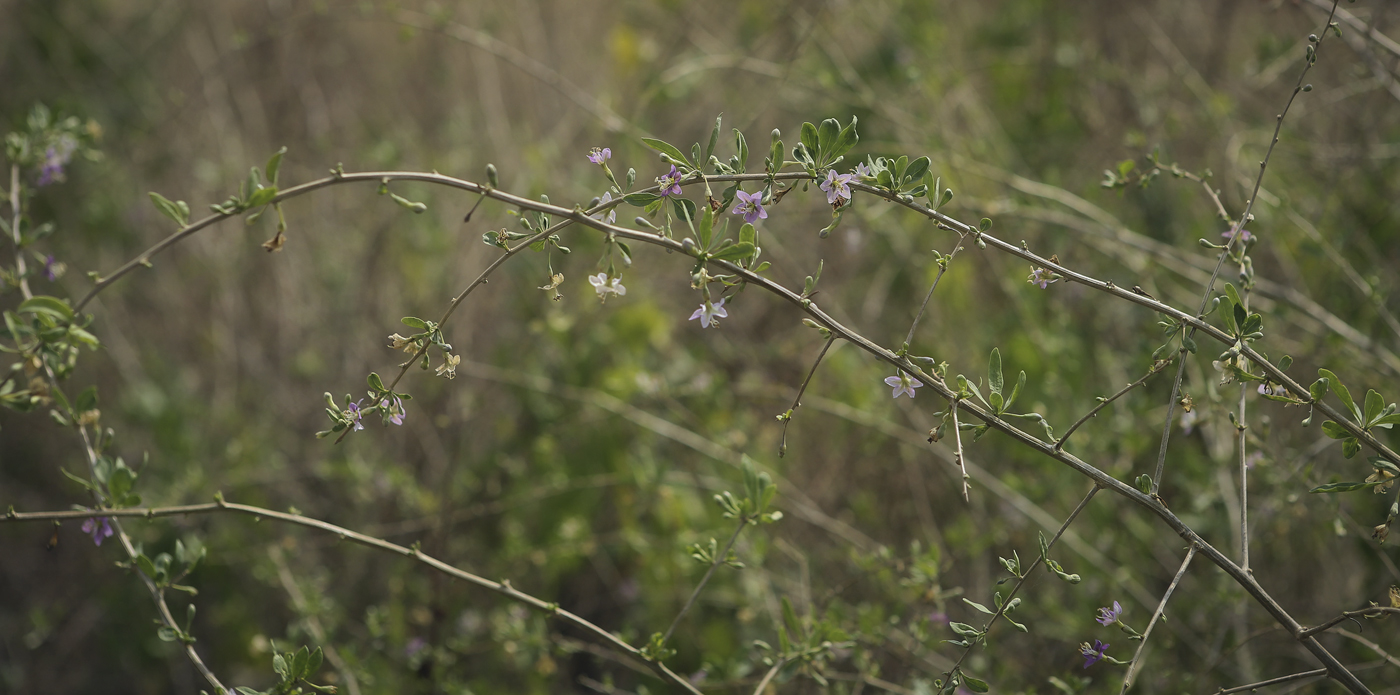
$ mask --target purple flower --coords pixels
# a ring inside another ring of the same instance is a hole
[[[363,399],[348,404],[346,410],[347,415],[352,426],[352,431],[360,431],[365,429],[361,421],[363,414],[361,410],[361,403]]]
[[[607,210],[606,213],[600,212],[592,217],[608,224],[614,224],[616,219],[616,207]],[[610,192],[605,192],[599,202],[599,206],[606,205],[613,201]]]
[[[104,539],[113,536],[114,532],[110,525],[110,521],[109,517],[90,517],[84,521],[80,530],[91,535],[95,544],[100,547]]]
[[[1240,232],[1240,238],[1242,243],[1248,243],[1251,239],[1253,235],[1247,230],[1241,229]],[[1233,229],[1223,232],[1221,236],[1228,241],[1233,239],[1235,233]]]
[[[762,196],[761,192],[750,194],[740,190],[735,193],[741,202],[733,208],[733,214],[742,214],[746,223],[752,224],[758,219],[766,219],[768,214],[761,204]]]
[[[873,173],[869,167],[865,162],[860,162],[855,169],[855,174],[861,177],[873,177]]]
[[[676,196],[680,195],[682,191],[679,182],[683,175],[678,171],[675,165],[671,165],[670,172],[656,179],[661,189],[659,193],[662,196]]]
[[[588,158],[590,162],[601,165],[611,158],[611,153],[610,148],[599,148],[595,147],[589,151]]]
[[[1103,626],[1107,626],[1117,621],[1122,612],[1122,608],[1116,600],[1111,608],[1105,607],[1099,609],[1099,617],[1095,620]]]
[[[949,616],[943,612],[936,611],[930,613],[928,617],[929,623],[946,624],[950,622]]]
[[[45,160],[41,166],[36,186],[41,187],[57,182],[62,181],[64,176],[63,167],[66,162],[66,158],[62,157],[54,146],[49,146],[45,154]]]
[[[852,195],[848,184],[856,177],[851,174],[838,174],[833,170],[828,170],[827,178],[819,186],[827,195],[828,203],[834,206],[838,206],[840,200],[850,200]]]
[[[1033,268],[1028,280],[1032,284],[1036,284],[1042,289],[1046,289],[1050,283],[1052,284],[1060,279],[1051,270],[1044,268]]]
[[[46,255],[43,272],[46,278],[51,282],[56,280],[58,276],[58,270],[61,268],[62,264],[57,264],[53,256],[51,255]]]
[[[893,398],[897,398],[902,394],[907,393],[912,400],[915,396],[915,389],[924,385],[900,370],[899,375],[885,378],[884,381],[887,385],[893,388]]]
[[[704,302],[689,318],[689,320],[701,319],[702,323],[702,328],[713,326],[717,327],[718,322],[718,318],[727,318],[727,310],[723,309],[726,299],[722,297],[717,303]]]
[[[380,402],[380,406],[388,415],[388,421],[396,425],[402,425],[406,411],[401,398],[396,395],[391,395],[391,397],[385,399]]]
[[[1081,654],[1086,660],[1083,668],[1087,669],[1090,666],[1103,658],[1106,650],[1110,645],[1102,642],[1096,639],[1092,647],[1086,642],[1081,645],[1080,650]]]

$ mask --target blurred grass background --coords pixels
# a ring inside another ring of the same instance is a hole
[[[325,426],[320,393],[362,392],[363,374],[399,363],[383,343],[407,314],[433,318],[496,254],[479,236],[513,219],[492,202],[461,223],[474,200],[449,190],[400,184],[394,190],[430,206],[415,217],[365,187],[339,186],[286,204],[290,239],[278,255],[260,249],[272,226],[228,223],[192,237],[91,304],[105,349],[88,357],[75,383],[99,383],[104,424],[118,429],[118,451],[141,466],[140,491],[152,505],[227,499],[300,512],[405,544],[559,604],[638,644],[670,623],[703,571],[684,547],[731,533],[710,496],[742,485],[734,461],[744,452],[780,473],[782,523],[744,534],[736,548],[747,570],[722,570],[677,632],[672,666],[712,692],[750,692],[763,671],[751,641],[774,641],[781,598],[848,631],[857,643],[828,668],[829,689],[798,677],[781,692],[874,692],[857,674],[876,676],[898,692],[922,692],[956,657],[944,619],[982,623],[960,597],[988,603],[1002,556],[1034,557],[1037,530],[1053,531],[1090,484],[991,435],[971,447],[973,499],[962,502],[947,447],[923,442],[941,402],[889,400],[885,367],[846,345],[828,354],[790,428],[788,456],[778,459],[778,422],[822,344],[788,305],[750,290],[716,331],[684,321],[698,302],[683,260],[643,248],[622,276],[630,293],[600,306],[585,281],[603,245],[590,231],[565,233],[563,301],[548,301],[546,259],[527,253],[471,297],[446,330],[464,363],[451,383],[412,371],[404,384],[415,397],[403,428],[371,428],[335,447],[310,435]],[[475,179],[494,161],[504,189],[572,206],[602,193],[607,184],[584,156],[591,146],[611,146],[614,172],[635,166],[643,183],[663,172],[640,133],[687,145],[706,136],[718,112],[760,152],[775,127],[792,147],[802,120],[860,117],[858,155],[927,155],[956,196],[948,212],[964,220],[993,217],[995,235],[1181,307],[1196,306],[1215,257],[1195,244],[1226,229],[1198,185],[1169,177],[1121,194],[1099,188],[1103,170],[1159,147],[1162,159],[1212,176],[1230,213],[1239,215],[1321,13],[1309,2],[1005,0],[991,3],[731,1],[219,2],[1,0],[0,120],[14,130],[35,102],[102,123],[104,161],[75,166],[67,184],[43,190],[33,213],[60,225],[48,249],[72,270],[46,293],[81,295],[87,270],[111,270],[171,231],[145,198],[151,189],[201,207],[225,199],[251,167],[285,144],[284,185],[322,176],[328,168],[426,170]],[[235,517],[192,517],[126,525],[153,552],[198,536],[211,554],[196,575],[199,650],[227,684],[267,687],[271,645],[334,644],[346,669],[324,669],[341,688],[400,693],[662,691],[666,688],[561,626],[401,561],[303,531]],[[1267,354],[1294,356],[1293,376],[1306,384],[1325,365],[1357,389],[1400,393],[1397,323],[1397,58],[1374,43],[1329,40],[1283,128],[1252,223]],[[962,250],[936,294],[912,347],[975,379],[998,346],[1009,374],[1029,373],[1022,402],[1063,430],[1095,402],[1145,372],[1161,337],[1153,314],[1070,285],[1030,286],[1021,262],[974,248]],[[44,550],[51,528],[7,525],[0,532],[0,692],[194,693],[204,684],[171,645],[157,640],[150,603],[133,579],[68,523],[57,550]],[[1310,486],[1369,473],[1293,411],[1251,400],[1253,564],[1262,584],[1305,625],[1380,598],[1400,578],[1394,550],[1368,540],[1390,497],[1306,495]],[[1083,584],[1038,579],[1017,615],[1030,634],[1000,628],[966,665],[999,693],[1116,692],[1122,670],[1081,667],[1077,644],[1103,637],[1126,660],[1134,643],[1093,623],[1095,608],[1120,600],[1140,630],[1182,557],[1181,539],[1120,500],[1097,497],[1056,555]],[[775,279],[793,287],[825,260],[819,303],[838,320],[896,347],[954,237],[896,207],[863,197],[828,240],[826,204],[816,191],[785,197],[759,231]],[[1197,693],[1316,667],[1228,578],[1199,561],[1183,582],[1138,683],[1140,693]],[[1163,493],[1173,509],[1220,549],[1237,548],[1237,492],[1227,411],[1239,395],[1209,365],[1219,348],[1203,342],[1184,383],[1201,416],[1188,434],[1175,433]],[[58,469],[81,469],[81,448],[47,418],[0,413],[0,502],[21,510],[60,509],[87,499]],[[1152,468],[1170,386],[1168,374],[1117,403],[1077,433],[1069,450],[1126,481]],[[1355,640],[1324,638],[1381,693],[1400,673]],[[1386,33],[1397,18],[1390,3],[1358,1],[1342,7]],[[1383,623],[1366,637],[1400,655],[1393,628]]]

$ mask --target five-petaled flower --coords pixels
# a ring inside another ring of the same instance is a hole
[[[682,190],[679,184],[682,176],[673,163],[668,173],[656,179],[656,181],[660,187],[659,195],[663,196],[677,196],[681,194]]]
[[[590,162],[600,165],[611,158],[611,152],[610,148],[599,148],[595,147],[589,151],[588,158]]]
[[[44,275],[48,281],[54,281],[64,273],[66,267],[65,263],[57,262],[52,255],[46,255],[43,271]]]
[[[52,145],[46,148],[44,161],[41,165],[36,184],[37,188],[64,181],[64,167],[70,160],[78,144],[71,137],[65,136],[59,140],[58,145]]]
[[[365,429],[362,420],[363,413],[361,409],[361,403],[363,399],[348,404],[345,412],[349,422],[352,426],[352,431],[360,431]]]
[[[1105,607],[1099,608],[1099,617],[1095,620],[1103,626],[1107,626],[1117,621],[1122,612],[1122,608],[1118,602],[1114,601],[1112,608]]]
[[[406,411],[401,398],[399,396],[391,394],[389,398],[383,399],[380,403],[380,407],[384,412],[388,414],[387,420],[396,425],[402,425]]]
[[[1046,289],[1050,283],[1052,284],[1060,279],[1053,271],[1045,268],[1032,268],[1032,272],[1028,278],[1028,282],[1038,285],[1042,289]]]
[[[389,347],[396,350],[402,350],[408,353],[412,353],[416,351],[417,347],[416,342],[399,334],[395,333],[387,337],[391,341]]]
[[[616,219],[616,208],[612,207],[605,212],[599,212],[591,217],[609,224],[614,224]],[[599,206],[604,206],[612,202],[612,198],[610,192],[605,192],[600,199]]]
[[[609,278],[604,272],[587,278],[594,288],[601,300],[605,301],[609,294],[616,294],[622,296],[626,294],[627,290],[622,284],[619,277]]]
[[[1081,655],[1085,658],[1085,663],[1083,668],[1087,669],[1088,667],[1102,659],[1105,655],[1105,651],[1110,645],[1102,642],[1096,639],[1092,647],[1087,642],[1082,644],[1080,648]]]
[[[856,175],[868,178],[873,177],[873,173],[869,166],[864,162],[860,162],[854,170]]]
[[[898,375],[885,378],[884,382],[893,389],[892,397],[897,398],[902,394],[907,394],[912,400],[915,396],[915,389],[924,386],[921,382],[900,371]]]
[[[447,353],[444,356],[444,363],[436,369],[436,375],[441,376],[445,376],[449,379],[454,379],[456,375],[455,370],[460,361],[460,356]]]
[[[702,328],[707,328],[711,326],[717,327],[719,318],[727,318],[727,310],[724,309],[726,298],[721,297],[716,303],[704,302],[689,318],[689,320],[701,319],[702,323]]]
[[[839,207],[841,200],[850,200],[852,195],[848,185],[856,177],[851,174],[838,174],[833,170],[829,170],[825,179],[818,187],[827,194],[828,204]]]
[[[751,224],[760,219],[765,219],[769,216],[761,204],[762,198],[762,191],[750,194],[740,190],[735,193],[740,203],[734,206],[733,214],[742,214],[745,222]]]
[[[110,525],[110,517],[90,517],[84,521],[81,528],[83,532],[90,534],[95,544],[99,547],[105,538],[113,536],[114,532]]]

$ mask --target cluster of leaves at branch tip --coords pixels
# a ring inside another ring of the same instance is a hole
[[[974,383],[961,374],[956,375],[957,391],[957,400],[967,400],[975,397],[996,417],[1030,420],[1041,425],[1048,440],[1052,443],[1056,442],[1053,428],[1043,415],[1035,412],[1015,413],[1010,411],[1028,379],[1024,370],[1019,372],[1017,382],[1008,394],[1006,393],[999,348],[993,348],[989,356],[988,369],[988,395],[984,397],[981,391],[981,379]],[[937,412],[933,416],[943,418],[942,423],[930,433],[930,440],[936,442],[945,437],[945,427],[952,418],[953,412],[951,408],[947,411]],[[986,423],[979,424],[959,421],[959,430],[972,430],[972,441],[976,441],[992,427]]]
[[[744,486],[744,495],[741,499],[728,490],[720,494],[715,494],[714,498],[721,508],[725,518],[739,519],[743,523],[769,524],[782,520],[783,514],[779,511],[768,511],[771,503],[777,492],[776,486],[768,473],[758,471],[752,460],[745,455],[743,462]]]
[[[92,322],[92,315],[77,315],[65,299],[40,294],[25,300],[12,310],[3,311],[6,335],[14,345],[0,345],[0,352],[16,355],[21,359],[0,384],[0,405],[21,412],[28,412],[53,403],[58,407],[50,411],[56,422],[66,427],[82,420],[96,422],[95,390],[91,407],[84,407],[85,401],[73,405],[56,382],[69,376],[75,369],[81,346],[95,351],[101,344],[86,328]],[[56,379],[52,383],[43,376],[50,371]]]
[[[1354,416],[1354,422],[1363,432],[1370,433],[1376,429],[1391,429],[1393,425],[1400,422],[1400,414],[1395,403],[1386,404],[1383,396],[1373,389],[1368,389],[1363,405],[1356,403],[1349,390],[1334,373],[1326,369],[1319,369],[1319,377],[1309,388],[1309,394],[1314,402],[1322,401],[1329,390],[1346,408],[1348,414]],[[1390,491],[1400,476],[1400,466],[1380,456],[1370,456],[1367,460],[1372,472],[1363,482],[1334,482],[1310,489],[1311,493],[1335,493],[1370,489],[1376,494],[1383,494]],[[1330,438],[1342,440],[1344,458],[1352,458],[1361,450],[1361,442],[1344,427],[1335,421],[1327,420],[1322,423],[1323,433]],[[1383,541],[1389,526],[1400,512],[1393,503],[1385,523],[1373,535]],[[1312,420],[1310,415],[1305,424]]]
[[[311,651],[306,645],[295,652],[278,652],[274,650],[273,659],[273,669],[280,681],[265,692],[242,686],[234,688],[239,695],[303,695],[309,692],[331,695],[337,692],[337,687],[330,685],[318,685],[308,680],[319,671],[323,661],[322,649],[318,647]]]
[[[830,685],[825,673],[827,666],[837,651],[849,649],[855,645],[848,633],[839,627],[836,619],[829,615],[816,616],[812,613],[799,617],[788,597],[781,598],[782,622],[776,626],[778,642],[776,648],[764,640],[754,640],[753,645],[762,654],[761,661],[766,666],[780,665],[776,680],[783,681],[799,675],[810,678],[825,688]]]

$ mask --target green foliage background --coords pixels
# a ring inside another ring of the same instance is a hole
[[[430,207],[415,217],[365,188],[338,187],[289,202],[286,249],[264,253],[271,223],[208,229],[98,298],[94,331],[106,342],[76,379],[99,384],[103,422],[119,431],[118,451],[141,467],[141,494],[153,505],[227,499],[302,513],[406,544],[565,607],[637,644],[668,625],[705,569],[684,548],[732,532],[710,496],[741,485],[736,463],[743,452],[779,473],[781,523],[744,534],[736,548],[747,569],[722,570],[676,633],[673,667],[715,692],[750,692],[763,671],[752,640],[774,641],[784,596],[806,621],[830,620],[856,642],[827,670],[831,692],[858,692],[857,674],[876,676],[898,692],[922,692],[956,655],[940,617],[981,624],[961,596],[988,604],[1002,556],[1034,557],[1037,531],[1052,532],[1091,483],[992,434],[971,447],[973,498],[963,503],[948,447],[925,443],[937,399],[890,400],[885,367],[839,343],[826,358],[790,427],[788,456],[777,458],[779,423],[822,343],[789,306],[753,290],[739,297],[717,331],[684,321],[697,304],[685,260],[640,248],[623,296],[599,305],[585,279],[603,245],[593,232],[570,230],[562,301],[549,301],[545,258],[527,253],[471,298],[446,331],[464,361],[454,382],[411,371],[408,421],[329,444],[310,435],[325,426],[320,393],[361,392],[364,374],[399,363],[383,342],[404,315],[433,316],[497,254],[479,236],[512,220],[492,202],[463,224],[470,197],[406,183],[394,189]],[[997,236],[1180,307],[1195,307],[1215,256],[1195,244],[1226,229],[1199,185],[1163,175],[1148,189],[1102,190],[1102,170],[1152,151],[1210,179],[1238,216],[1321,14],[1310,4],[1016,0],[990,3],[494,0],[473,3],[0,1],[0,121],[14,130],[35,101],[102,123],[105,158],[41,194],[33,213],[60,225],[50,250],[72,270],[46,293],[81,295],[87,270],[110,270],[171,231],[145,198],[151,189],[198,207],[223,200],[251,166],[286,144],[282,182],[307,181],[343,161],[347,170],[432,170],[473,179],[494,161],[504,189],[572,206],[605,190],[586,150],[611,146],[613,169],[649,181],[663,171],[638,132],[689,145],[722,113],[759,151],[774,127],[792,144],[802,120],[860,117],[859,155],[927,155],[956,196],[947,212],[963,220],[993,217]],[[585,680],[636,692],[667,689],[569,629],[406,562],[305,531],[228,515],[127,523],[151,550],[198,536],[211,552],[196,574],[199,650],[227,684],[267,687],[271,645],[316,644],[308,618],[320,624],[366,693],[583,692]],[[1306,383],[1325,365],[1356,390],[1400,394],[1399,332],[1386,319],[1400,282],[1396,196],[1400,106],[1360,53],[1341,40],[1328,44],[1282,131],[1252,223],[1267,354],[1294,356],[1293,376]],[[96,550],[71,522],[50,552],[47,526],[0,526],[0,692],[191,693],[204,685],[172,645],[157,640],[150,602],[108,545]],[[912,347],[975,379],[998,346],[1009,373],[1029,373],[1024,401],[1062,430],[1095,403],[1145,372],[1161,335],[1150,312],[1064,283],[1038,290],[1019,261],[971,247],[951,264]],[[1369,473],[1293,409],[1251,398],[1253,563],[1258,580],[1306,625],[1381,598],[1400,578],[1395,550],[1368,539],[1390,497],[1307,495],[1308,488]],[[1134,644],[1092,618],[1117,599],[1140,630],[1182,558],[1182,540],[1138,510],[1104,494],[1093,502],[1055,555],[1083,584],[1040,578],[1024,595],[1025,635],[1002,626],[966,665],[999,693],[1116,692],[1122,670],[1081,667],[1077,644],[1102,638],[1125,660]],[[836,319],[896,347],[954,237],[900,208],[861,196],[839,230],[822,241],[829,210],[816,190],[785,197],[759,231],[774,279],[793,287],[825,260],[818,301]],[[1316,666],[1222,573],[1198,561],[1180,587],[1137,686],[1142,693],[1200,693]],[[1174,510],[1220,549],[1237,548],[1237,493],[1229,410],[1239,395],[1209,364],[1219,348],[1204,343],[1184,382],[1201,415],[1191,433],[1175,432],[1162,494]],[[0,503],[31,512],[88,501],[59,471],[81,467],[80,447],[47,418],[0,413]],[[1162,375],[1085,425],[1068,449],[1126,481],[1153,467],[1171,382]],[[1400,673],[1359,642],[1329,635],[1324,641],[1381,693]],[[1376,1],[1342,5],[1387,32],[1395,18]],[[1365,637],[1400,655],[1393,625],[1380,622]],[[783,693],[824,690],[802,676],[778,686]]]

